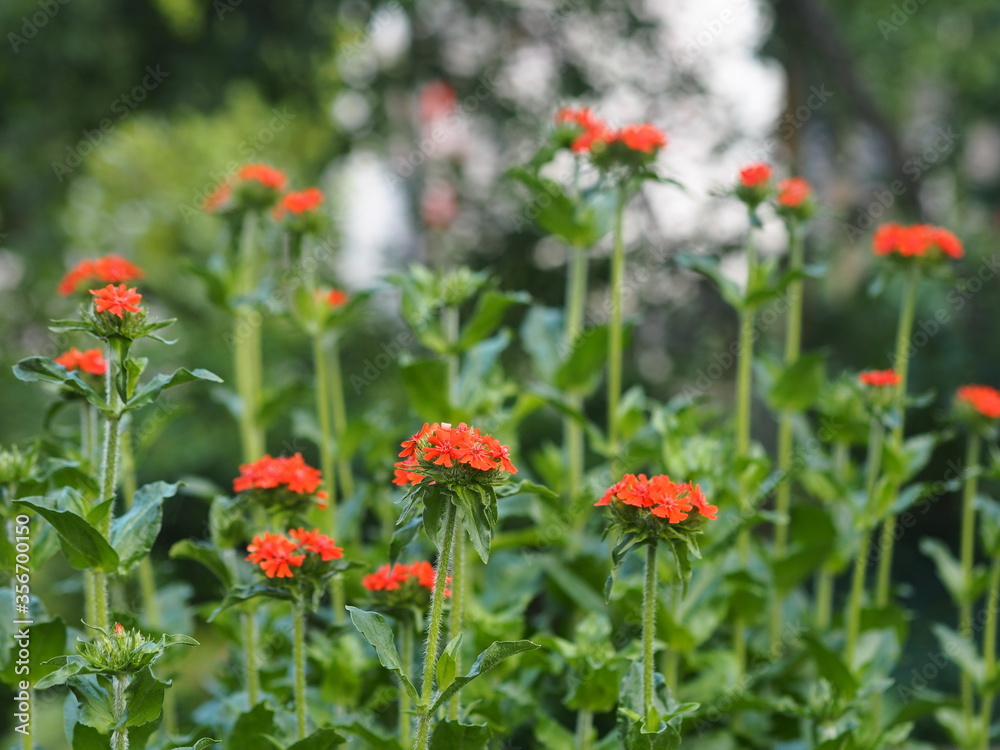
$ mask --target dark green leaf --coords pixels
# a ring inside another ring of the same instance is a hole
[[[700,254],[678,254],[675,259],[678,266],[699,273],[712,281],[725,301],[736,310],[741,310],[743,306],[743,296],[738,286],[723,274],[717,257]]]
[[[986,667],[974,644],[950,628],[941,624],[933,624],[932,629],[943,651],[977,687],[981,687],[985,681],[986,673]]]
[[[966,600],[968,594],[964,582],[960,564],[952,555],[946,546],[940,540],[925,536],[920,542],[920,548],[923,553],[932,559],[936,567],[939,578],[945,586],[955,603],[958,604]]]
[[[221,604],[212,612],[208,619],[210,623],[223,611],[233,606],[261,596],[281,600],[293,600],[292,590],[286,586],[274,585],[266,583],[255,583],[251,584],[233,586],[227,593]]]
[[[289,746],[287,750],[328,750],[338,745],[344,744],[346,740],[332,728],[324,728],[318,730],[308,737]]]
[[[479,295],[475,309],[468,321],[464,326],[457,345],[458,351],[464,351],[491,335],[502,322],[504,314],[508,308],[516,304],[529,304],[531,300],[530,295],[523,292],[505,292],[489,289]]]
[[[126,404],[127,410],[134,410],[152,403],[164,390],[197,380],[221,383],[222,379],[210,371],[202,369],[189,370],[185,368],[181,368],[169,374],[158,374],[138,390]]]
[[[268,736],[276,731],[273,711],[263,702],[262,702],[240,715],[234,725],[226,743],[226,747],[241,750],[275,750]]]
[[[564,335],[564,314],[562,309],[536,306],[532,306],[526,315],[520,329],[519,341],[532,360],[536,371],[547,381],[551,380],[557,369],[560,361]]]
[[[394,636],[391,628],[383,616],[375,612],[366,611],[348,605],[347,609],[356,628],[374,648],[382,666],[395,674],[404,688],[414,701],[419,700],[418,693],[406,674],[405,670],[395,645]]]
[[[126,692],[127,714],[125,726],[132,727],[141,726],[157,719],[161,712],[166,684],[157,679],[152,673],[148,666],[133,676]]]
[[[221,744],[221,741],[209,738],[201,738],[192,746],[187,746],[174,748],[173,750],[206,750],[214,745]]]
[[[216,548],[206,542],[187,539],[174,543],[169,552],[169,557],[176,559],[189,559],[200,563],[210,570],[222,583],[228,589],[233,583],[231,573]]]
[[[23,629],[28,630],[30,647],[27,663],[27,673],[36,686],[46,675],[57,670],[58,664],[43,664],[66,653],[66,628],[61,618],[44,622],[38,622]],[[15,669],[26,666],[17,664],[19,646],[15,631],[10,657],[6,667],[0,675],[0,679],[8,685],[14,686],[25,677],[16,675]]]
[[[599,325],[582,331],[575,339],[566,358],[556,371],[553,382],[556,387],[569,393],[585,395],[596,387],[597,380],[607,361],[608,351],[609,329],[607,325]]]
[[[125,575],[142,559],[148,555],[159,533],[162,520],[162,505],[164,499],[174,497],[180,484],[172,484],[160,481],[145,485],[135,493],[132,506],[125,514],[115,519],[111,524],[110,543],[119,556],[119,574]]]
[[[69,564],[75,568],[82,570],[90,568],[112,573],[116,571],[118,566],[118,555],[101,533],[83,518],[73,512],[57,509],[50,499],[45,497],[34,497],[17,500],[17,502],[31,508],[48,521],[59,536],[61,548]]]
[[[492,734],[486,725],[467,724],[445,720],[437,723],[431,736],[429,750],[481,750],[488,747]]]
[[[429,422],[447,421],[451,419],[451,406],[448,391],[448,376],[447,363],[440,359],[416,359],[401,365],[400,373],[409,401],[417,415],[422,419]]]
[[[775,410],[804,411],[815,405],[822,391],[825,379],[825,356],[818,353],[811,353],[802,356],[794,363],[782,371],[775,381],[769,393],[769,402]]]
[[[61,385],[86,398],[89,402],[102,409],[107,407],[105,400],[88,382],[84,380],[79,371],[74,370],[70,371],[50,359],[42,357],[31,357],[19,361],[13,368],[14,375],[20,380],[26,382],[46,382]]]
[[[803,641],[817,666],[818,673],[822,678],[827,680],[842,697],[849,698],[855,695],[858,689],[858,683],[856,679],[839,655],[825,645],[815,634],[807,633],[803,635]]]

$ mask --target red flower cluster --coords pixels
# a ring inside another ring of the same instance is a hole
[[[901,381],[901,376],[892,369],[879,371],[867,371],[860,373],[859,378],[860,384],[876,387],[898,386]]]
[[[770,181],[772,174],[772,168],[767,163],[752,163],[742,168],[739,173],[739,182],[742,187],[749,188],[755,188],[763,186]]]
[[[237,174],[237,179],[241,182],[257,182],[266,187],[275,190],[283,190],[287,183],[287,176],[280,170],[265,164],[247,164],[240,168]]]
[[[943,228],[927,224],[921,224],[906,226],[891,222],[881,226],[876,230],[873,240],[873,250],[876,255],[887,255],[894,254],[903,257],[932,257],[935,252],[955,258],[962,258],[965,251],[960,240],[951,232]]]
[[[113,283],[121,283],[133,280],[142,279],[144,275],[140,268],[118,255],[110,255],[100,258],[82,260],[65,275],[56,289],[61,296],[67,296],[86,286],[91,286],[94,282]]]
[[[627,474],[621,480],[610,487],[595,506],[606,506],[617,500],[625,505],[648,509],[653,516],[664,518],[672,524],[686,520],[691,512],[695,511],[707,520],[716,520],[717,507],[708,503],[699,485],[673,482],[667,475],[658,475],[648,479],[644,474],[637,475]]]
[[[228,182],[224,182],[216,187],[203,201],[203,207],[206,212],[211,213],[216,213],[226,206],[229,202],[232,196],[232,188]]]
[[[291,567],[302,567],[310,553],[318,555],[323,562],[343,558],[343,549],[336,546],[333,540],[316,529],[310,531],[300,528],[289,531],[290,538],[280,534],[265,532],[254,537],[247,549],[249,553],[246,559],[258,565],[268,578],[290,578],[294,577]]]
[[[365,576],[362,580],[362,584],[368,591],[394,591],[399,589],[409,581],[413,580],[419,586],[432,590],[436,580],[435,570],[431,563],[424,561],[419,561],[410,565],[400,564],[382,566],[374,573]],[[446,588],[444,592],[446,597],[451,595],[451,591]],[[451,584],[451,576],[447,576],[445,583]]]
[[[135,288],[128,289],[125,284],[116,285],[110,284],[102,289],[89,291],[94,297],[95,308],[98,313],[108,312],[120,318],[124,318],[124,312],[140,313],[141,309],[137,306],[142,298]]]
[[[307,212],[315,211],[325,200],[325,196],[319,188],[311,187],[302,191],[293,191],[285,194],[273,211],[273,215],[276,220],[281,221],[287,213],[297,216]]]
[[[418,473],[422,463],[449,468],[459,465],[466,465],[475,470],[486,472],[499,470],[514,474],[518,472],[509,459],[509,447],[502,444],[490,435],[484,435],[477,429],[462,423],[453,429],[448,423],[425,423],[422,429],[400,445],[404,449],[398,455],[406,460],[397,463],[393,483],[398,485],[417,484],[424,480],[425,474]]]
[[[319,500],[326,500],[327,494],[323,491],[317,491],[322,481],[321,472],[305,463],[301,453],[297,453],[292,456],[275,458],[267,455],[249,464],[240,465],[240,476],[233,481],[233,488],[235,492],[281,488],[297,494],[315,495]]]
[[[107,372],[107,362],[103,356],[102,351],[98,348],[82,351],[72,346],[68,351],[56,358],[54,362],[65,367],[68,371],[78,370],[95,375],[102,376]]]
[[[789,208],[798,208],[804,205],[811,195],[811,187],[805,179],[796,177],[781,181],[778,185],[778,193],[776,199],[779,205]]]
[[[969,385],[958,388],[957,395],[958,400],[967,404],[980,414],[990,419],[1000,419],[1000,391],[988,386],[978,385]]]
[[[583,131],[571,143],[571,149],[578,153],[601,151],[616,143],[620,143],[630,150],[651,155],[667,145],[667,135],[650,123],[628,125],[614,131],[608,124],[593,114],[589,108],[563,108],[556,115],[556,123],[575,125]]]

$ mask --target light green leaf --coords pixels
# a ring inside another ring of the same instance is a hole
[[[229,588],[233,583],[231,573],[221,557],[218,550],[207,542],[185,539],[174,544],[169,551],[169,557],[176,559],[189,559],[200,563],[210,570],[222,583],[224,587]]]
[[[527,651],[537,649],[539,645],[527,640],[519,640],[517,641],[501,641],[492,643],[487,649],[480,653],[472,667],[466,675],[458,678],[447,688],[441,691],[431,707],[431,713],[435,712],[455,694],[471,681],[494,668],[511,656]]]
[[[194,381],[199,380],[219,383],[223,382],[221,378],[208,370],[202,369],[189,370],[185,368],[181,368],[169,374],[157,374],[138,390],[125,404],[126,410],[135,410],[152,403],[164,390]]]
[[[825,356],[818,353],[811,353],[802,356],[794,363],[783,370],[776,379],[770,391],[768,399],[771,406],[776,410],[797,411],[805,411],[814,405],[822,392],[825,379]]]
[[[61,548],[67,560],[72,567],[82,570],[90,568],[112,573],[117,570],[119,560],[118,555],[102,534],[82,517],[70,511],[58,509],[50,498],[38,496],[15,501],[33,509],[53,527],[59,537]]]
[[[333,729],[329,728],[323,728],[318,730],[308,737],[289,746],[287,750],[329,750],[329,749],[345,743],[345,739]]]
[[[524,292],[506,292],[489,289],[479,295],[475,309],[461,332],[457,346],[457,351],[465,351],[492,334],[500,324],[507,309],[514,305],[521,304],[529,304],[531,300],[530,295]]]
[[[172,484],[160,481],[145,485],[136,492],[132,506],[125,514],[115,519],[111,524],[110,543],[119,556],[119,574],[125,575],[142,559],[148,555],[159,533],[162,520],[162,505],[164,499],[174,497],[180,484]]]

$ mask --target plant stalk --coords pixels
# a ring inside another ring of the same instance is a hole
[[[975,498],[978,487],[978,474],[981,446],[981,439],[973,429],[967,438],[966,473],[964,482],[960,550],[960,559],[963,594],[960,610],[959,631],[961,636],[971,643],[973,635],[973,568],[975,549]],[[961,680],[961,696],[963,716],[966,722],[966,727],[971,730],[973,724],[974,702],[973,682],[963,669]]]
[[[353,496],[355,491],[355,485],[351,465],[351,456],[346,449],[347,418],[343,384],[343,379],[338,337],[334,336],[330,344],[329,367],[331,402],[338,469],[342,497],[349,498]]]
[[[461,519],[456,519],[456,540],[453,556],[453,568],[455,572],[453,577],[449,619],[449,639],[457,637],[462,631],[467,586],[468,564],[468,543],[463,533],[463,523]],[[460,694],[456,694],[449,703],[448,710],[448,718],[453,721],[459,721],[461,707]],[[454,654],[457,674],[461,674],[461,647]]]
[[[435,583],[432,595],[424,657],[416,741],[414,745],[415,750],[428,750],[432,717],[430,709],[433,701],[434,689],[433,683],[438,659],[438,652],[444,621],[443,613],[446,583],[450,570],[456,540],[457,512],[454,503],[449,501],[444,512],[444,538],[435,570]],[[453,579],[453,586],[459,583]]]
[[[646,552],[643,599],[642,639],[643,653],[643,692],[644,712],[647,729],[654,732],[659,723],[654,701],[654,674],[655,670],[654,651],[656,600],[657,566],[656,556],[658,543],[654,542],[647,545]]]
[[[404,689],[400,688],[399,711],[399,726],[398,730],[400,745],[404,749],[409,747],[411,740],[412,718],[412,703],[409,693]],[[401,657],[404,673],[408,675],[411,674],[414,652],[414,635],[415,623],[409,619],[401,621],[400,637],[401,643]]]
[[[914,264],[909,273],[900,312],[896,342],[894,368],[900,379],[895,396],[895,406],[899,413],[898,422],[892,433],[893,444],[897,449],[902,447],[905,429],[905,417],[904,404],[907,388],[907,381],[909,365],[909,343],[915,315],[917,295],[921,274],[920,267]],[[891,591],[891,573],[893,550],[895,539],[896,516],[890,515],[883,523],[876,591],[876,605],[881,606],[888,604]],[[898,486],[893,493],[898,492]]]
[[[623,332],[622,327],[623,305],[622,299],[625,262],[625,251],[623,237],[624,211],[627,199],[626,186],[620,185],[615,218],[614,241],[611,263],[611,311],[609,337],[609,359],[607,405],[608,409],[608,447],[610,460],[614,463],[618,457],[618,408],[622,383]]]
[[[129,750],[129,745],[128,729],[124,724],[125,715],[127,710],[127,690],[131,680],[130,676],[117,674],[112,677],[112,707],[115,724],[111,737],[111,750]]]
[[[582,249],[569,248],[570,266],[567,283],[564,335],[565,358],[569,357],[576,339],[583,330],[587,287],[588,258]],[[576,500],[581,490],[585,456],[585,447],[583,427],[578,420],[569,415],[563,415],[563,426],[567,472],[566,489],[567,498],[572,503]],[[568,405],[576,411],[581,411],[583,406],[583,398],[576,394],[568,396]]]
[[[880,470],[884,436],[884,427],[881,419],[877,416],[872,416],[868,445],[868,460],[866,482],[866,507],[862,514],[864,526],[860,536],[858,549],[854,564],[846,621],[845,663],[849,668],[853,668],[855,650],[860,631],[861,604],[864,595],[866,575],[872,531],[872,527],[868,520],[874,517],[875,509],[875,490]]]
[[[592,746],[591,738],[593,731],[593,712],[587,709],[580,709],[577,713],[577,719],[575,737],[575,746],[577,750],[591,750]]]
[[[991,684],[995,678],[997,672],[996,645],[998,613],[1000,606],[1000,557],[993,557],[990,570],[987,604],[987,614],[984,627],[982,653],[986,671],[985,675],[987,684]],[[987,689],[982,696],[981,715],[981,726],[982,750],[989,750],[991,717],[995,693],[992,689]]]
[[[294,680],[294,695],[296,718],[297,736],[299,740],[305,739],[307,735],[306,663],[305,633],[306,606],[302,598],[297,598],[293,605],[293,658]]]
[[[774,535],[774,559],[779,560],[786,555],[788,536],[788,516],[790,509],[793,480],[790,476],[794,446],[793,420],[794,412],[782,411],[779,420],[777,468],[782,479],[777,488],[775,510],[779,517],[775,524]],[[785,341],[785,364],[788,368],[799,359],[801,347],[803,296],[803,279],[796,279],[788,286],[788,312]],[[804,252],[801,232],[796,231],[796,224],[790,220],[787,224],[790,249],[789,271],[796,272],[802,269]],[[780,640],[782,628],[782,599],[775,589],[771,605],[770,635],[772,648],[776,647]]]

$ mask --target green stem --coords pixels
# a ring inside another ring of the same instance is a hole
[[[893,446],[901,450],[905,429],[905,416],[904,403],[906,394],[909,363],[909,348],[916,307],[917,294],[921,276],[920,266],[914,264],[909,273],[901,307],[897,331],[894,368],[900,379],[895,395],[895,406],[898,412],[898,422],[892,433]],[[891,591],[891,572],[896,522],[896,516],[890,515],[884,522],[881,539],[878,574],[876,590],[876,605],[881,606],[888,604]],[[898,486],[893,493],[898,492]]]
[[[745,481],[746,469],[745,463],[749,459],[751,430],[752,367],[755,320],[755,309],[745,304],[740,313],[740,328],[736,396],[736,457],[740,467],[739,490],[740,513],[746,515],[751,511],[750,489]],[[741,615],[734,623],[734,640],[733,649],[736,660],[738,677],[742,677],[745,669],[747,645],[746,623]],[[747,254],[747,298],[749,298],[750,286],[756,274],[756,250],[752,228],[747,236],[746,250]],[[744,524],[737,535],[737,553],[741,569],[746,569],[749,564],[750,538],[748,530]]]
[[[668,647],[663,652],[661,670],[663,674],[665,684],[670,694],[676,698],[676,692],[678,688],[679,654],[676,650]],[[668,600],[667,605],[673,612],[679,605],[681,587],[679,583],[675,583],[668,586],[667,592]]]
[[[460,518],[456,523],[456,543],[454,549],[453,567],[455,572],[453,580],[449,619],[449,639],[457,637],[462,631],[466,596],[467,580],[468,555],[467,544],[463,534],[463,523]],[[459,721],[461,706],[460,693],[454,696],[449,703],[448,712],[448,718],[453,721]],[[457,673],[461,675],[461,648],[454,655]]]
[[[587,284],[588,258],[583,250],[570,248],[570,271],[567,278],[567,286],[564,337],[565,357],[569,357],[576,339],[583,330]],[[571,503],[576,499],[581,490],[585,456],[585,447],[583,427],[573,416],[565,415],[563,419],[564,430],[565,456],[567,471],[566,493]],[[582,410],[583,400],[579,395],[574,394],[569,397],[569,406],[576,411]]]
[[[996,655],[996,644],[998,613],[1000,606],[1000,557],[994,557],[991,564],[987,603],[987,614],[984,627],[982,653],[986,671],[986,683],[991,685],[997,672]],[[989,750],[991,717],[995,692],[991,689],[987,689],[982,696],[981,715],[981,728],[982,750]]]
[[[592,745],[591,738],[593,731],[593,712],[587,709],[580,709],[577,713],[577,718],[575,740],[575,746],[577,750],[591,750]]]
[[[608,409],[608,450],[612,462],[616,461],[618,456],[618,405],[621,392],[622,378],[623,337],[622,322],[623,306],[622,302],[625,261],[625,253],[623,237],[624,211],[627,199],[626,187],[622,185],[619,190],[615,219],[614,242],[611,263],[611,312],[609,338],[609,358],[607,403]]]
[[[243,612],[242,617],[246,682],[246,689],[248,697],[248,708],[252,709],[259,701],[260,682],[259,677],[259,667],[257,659],[258,645],[258,625],[256,617],[256,610]]]
[[[243,298],[235,302],[233,343],[235,364],[235,382],[240,401],[240,428],[243,460],[250,463],[261,457],[265,449],[263,432],[258,423],[260,391],[260,323],[254,320],[252,303]],[[244,216],[239,244],[238,270],[236,296],[245,298],[252,294],[257,285],[256,214],[248,211]]]
[[[443,334],[449,348],[446,359],[448,382],[448,394],[453,407],[457,406],[456,401],[458,388],[459,368],[460,364],[458,353],[455,349],[459,338],[460,326],[459,309],[453,305],[447,305],[441,308],[440,317]]]
[[[351,457],[345,447],[346,443],[347,421],[342,372],[338,339],[335,336],[330,345],[330,385],[331,401],[339,476],[341,488],[341,494],[345,499],[354,496],[355,487],[351,464]]]
[[[975,549],[975,498],[978,486],[978,472],[980,456],[981,441],[976,431],[970,431],[967,442],[967,453],[966,457],[960,547],[960,559],[963,595],[960,610],[959,632],[962,637],[971,643],[973,635],[973,568]],[[974,700],[973,685],[968,675],[963,671],[961,685],[962,710],[967,729],[971,730],[973,726]]]
[[[428,750],[432,716],[430,709],[434,693],[433,681],[438,659],[438,652],[443,624],[444,593],[447,579],[450,570],[456,539],[457,514],[454,502],[447,500],[443,518],[444,536],[435,571],[435,585],[432,593],[430,614],[428,620],[428,633],[425,648],[416,740],[414,746],[415,750]],[[458,584],[453,578],[453,586]]]
[[[872,530],[867,519],[873,518],[876,511],[875,491],[881,465],[884,437],[884,429],[882,421],[878,416],[874,416],[871,421],[868,445],[868,460],[866,480],[866,506],[862,513],[864,526],[859,541],[857,555],[855,559],[845,627],[845,662],[849,668],[853,668],[855,650],[860,630],[861,603],[864,595],[866,574]]]
[[[307,735],[306,666],[305,629],[305,623],[306,611],[305,604],[300,598],[293,603],[293,658],[294,680],[294,696],[296,716],[297,738],[302,741]]]
[[[826,629],[830,623],[832,610],[833,588],[834,581],[831,573],[824,564],[818,572],[816,578],[815,602],[816,610],[815,615],[817,628],[821,630]]]
[[[656,564],[657,543],[655,541],[646,545],[645,573],[644,577],[642,629],[643,665],[643,693],[644,711],[647,731],[655,731],[659,723],[654,704],[654,677],[655,667],[654,654],[655,620],[657,602],[656,597],[657,569]]]
[[[92,445],[91,440],[92,436],[93,406],[88,403],[84,403],[81,407],[80,418],[81,416],[80,433],[80,445],[81,455],[84,462],[89,462],[92,458]]]
[[[114,501],[118,472],[121,424],[118,414],[120,403],[118,392],[115,386],[116,373],[122,366],[114,347],[108,346],[108,365],[106,375],[106,399],[112,416],[106,417],[104,428],[104,437],[101,467],[99,504],[111,500],[111,506],[99,523],[98,530],[106,539],[110,537],[111,522],[114,515]],[[103,571],[93,571],[94,617],[94,625],[108,631],[110,624],[107,574]]]
[[[112,732],[110,747],[114,750],[129,750],[129,739],[127,727],[123,725],[125,714],[127,710],[127,691],[131,678],[126,675],[116,675],[112,676],[112,711],[115,727]]]
[[[774,539],[774,558],[780,560],[786,555],[788,536],[788,517],[791,503],[792,481],[790,475],[794,446],[793,422],[794,414],[789,411],[783,411],[780,416],[778,439],[778,471],[782,479],[777,488],[775,509],[779,519],[775,522]],[[803,292],[803,280],[797,279],[788,286],[788,313],[785,343],[785,366],[791,366],[799,359],[801,347]],[[796,231],[796,224],[790,221],[787,225],[790,248],[789,270],[793,272],[802,270],[804,252],[801,233]],[[771,606],[771,627],[770,632],[772,648],[776,648],[780,640],[782,627],[782,599],[775,588]]]

